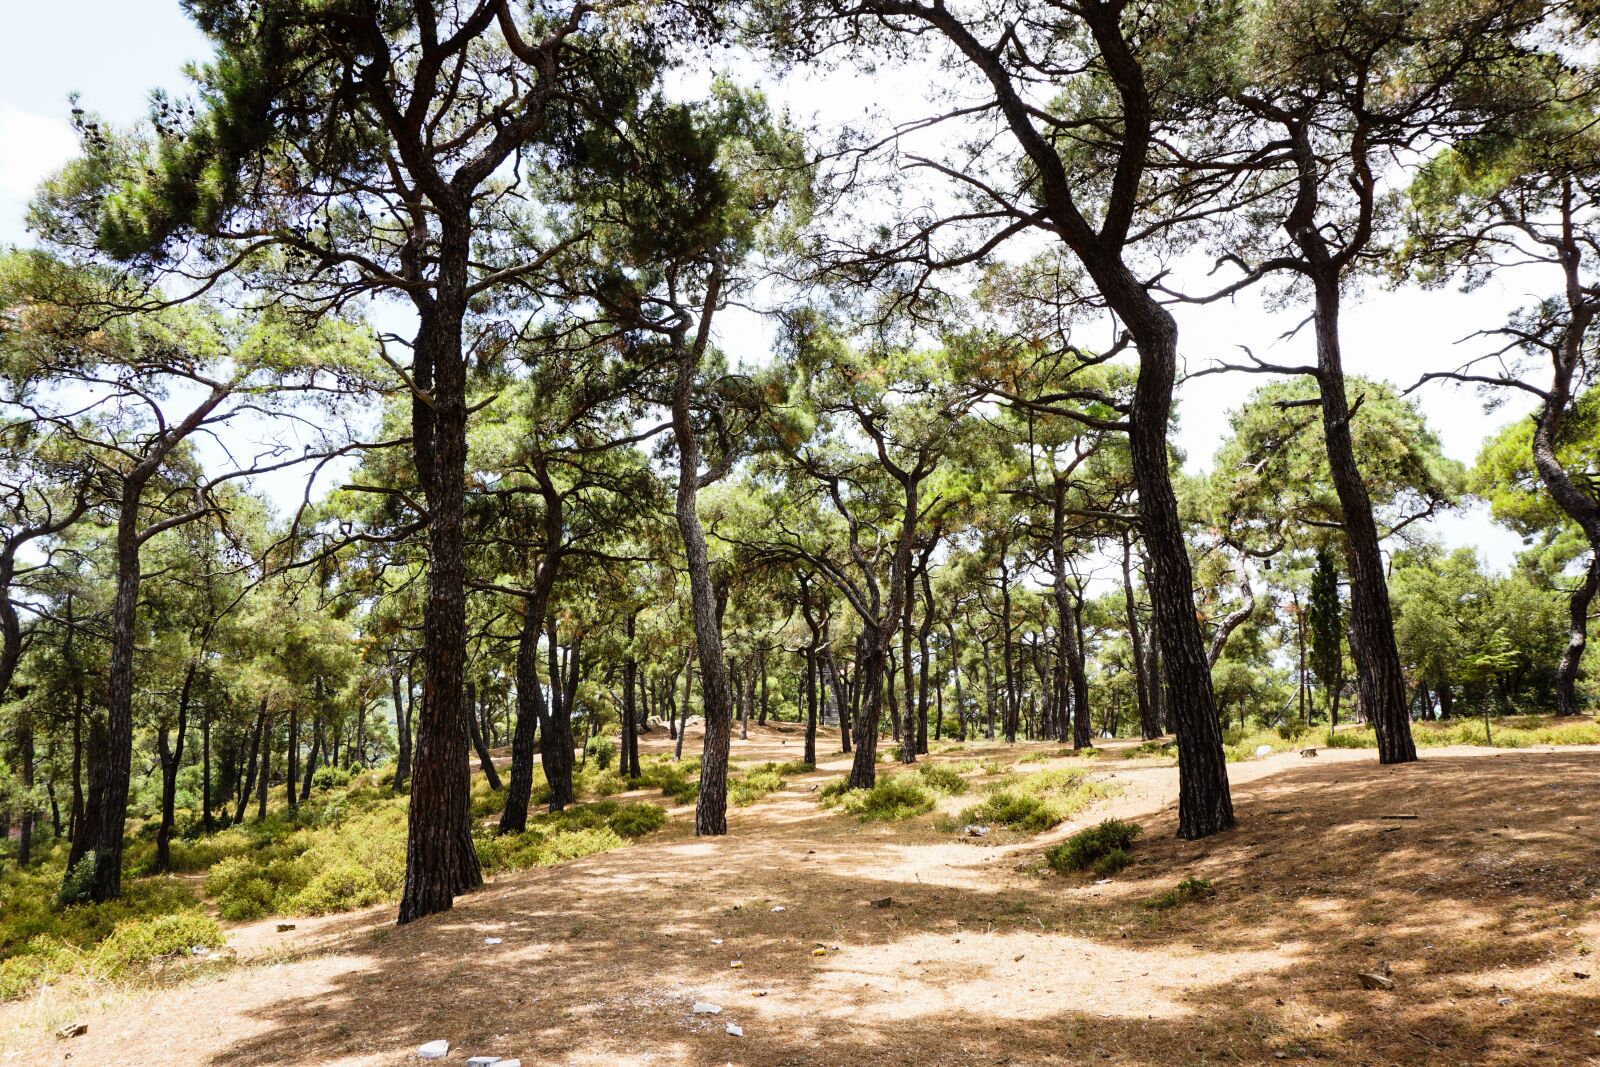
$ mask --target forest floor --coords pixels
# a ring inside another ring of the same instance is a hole
[[[934,816],[899,824],[865,824],[819,806],[816,790],[849,766],[839,755],[750,807],[731,809],[727,838],[695,840],[689,808],[675,808],[665,830],[627,848],[506,876],[459,900],[453,912],[395,929],[390,907],[296,923],[285,933],[270,919],[228,931],[243,963],[174,984],[63,1001],[47,993],[0,1010],[0,1063],[396,1066],[413,1062],[422,1042],[447,1038],[450,1064],[491,1053],[536,1065],[765,1065],[1368,1064],[1600,1064],[1600,962],[1588,950],[1600,944],[1600,748],[1428,749],[1419,765],[1380,768],[1371,750],[1325,750],[1314,760],[1287,753],[1229,765],[1239,829],[1198,843],[1176,839],[1176,772],[1170,760],[1119,758],[1115,741],[1097,758],[1045,758],[1060,746],[978,743],[932,760],[1035,758],[1019,770],[1079,766],[1118,790],[1046,835],[967,838],[936,829]],[[1045,847],[1110,816],[1142,823],[1135,863],[1110,881],[1056,874],[1041,862]],[[746,763],[799,757],[799,728],[752,729],[751,741],[734,740],[734,759]],[[1210,880],[1215,894],[1162,910],[1147,904],[1188,876]],[[1388,966],[1394,989],[1365,989],[1358,975]],[[59,1041],[52,1030],[68,1019],[88,1024],[83,1036]],[[699,1001],[722,1005],[721,1015],[692,1014]],[[668,745],[659,733],[642,745],[647,753]]]

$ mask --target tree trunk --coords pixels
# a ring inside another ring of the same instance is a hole
[[[68,872],[90,852],[94,852],[94,877],[87,896],[100,903],[120,896],[123,841],[130,781],[133,723],[135,633],[141,577],[141,545],[138,526],[142,483],[125,478],[115,537],[116,568],[116,590],[111,613],[111,644],[108,673],[104,747],[89,764],[89,787],[83,819],[69,853]]]
[[[547,659],[549,686],[548,714],[540,721],[540,756],[550,792],[548,804],[550,811],[560,811],[575,801],[573,781],[574,747],[571,723],[571,710],[558,659],[558,632],[556,618],[552,615],[546,619]],[[568,679],[576,677],[577,664],[575,655],[569,661]]]
[[[171,870],[170,855],[170,842],[175,823],[175,803],[176,781],[182,760],[189,707],[197,664],[191,661],[186,668],[179,695],[174,739],[170,748],[165,727],[157,731],[158,749],[162,774],[161,814],[157,835],[153,873],[164,874]]]
[[[1350,625],[1353,656],[1363,703],[1377,736],[1380,764],[1412,762],[1418,757],[1411,734],[1404,679],[1394,635],[1391,604],[1370,499],[1356,460],[1350,426],[1353,414],[1346,395],[1339,336],[1339,279],[1324,273],[1314,280],[1316,337],[1321,407],[1329,468],[1339,500],[1351,589]]]
[[[465,716],[469,725],[470,740],[480,765],[481,770],[492,791],[499,792],[502,788],[502,783],[479,723],[477,712],[470,706],[475,697],[475,687],[469,683],[466,690],[466,699],[469,703]]]
[[[403,790],[410,773],[411,751],[411,721],[412,681],[409,665],[405,671],[404,686],[402,690],[402,674],[397,665],[392,678],[393,701],[397,739],[397,759],[393,785],[394,791],[399,792]]]

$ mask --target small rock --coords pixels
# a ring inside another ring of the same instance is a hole
[[[1267,756],[1272,754],[1274,749],[1269,745],[1264,744],[1256,747],[1254,754],[1258,757]]]
[[[1313,747],[1300,750],[1301,758],[1318,758],[1318,750]]]
[[[1496,999],[1497,1006],[1508,1007],[1514,1003],[1513,998],[1507,996],[1503,996]]]
[[[470,1057],[466,1062],[469,1067],[493,1067],[501,1061],[499,1057],[490,1055]]]
[[[720,945],[724,943],[722,938],[714,938],[710,941],[714,945]]]
[[[870,902],[871,906],[875,908],[885,909],[893,907],[894,903],[892,896],[883,898],[875,899]]]
[[[428,1042],[420,1046],[417,1051],[418,1057],[424,1059],[444,1059],[448,1053],[449,1041],[441,1039]]]
[[[692,1009],[692,1013],[698,1015],[716,1015],[722,1013],[722,1006],[711,1002],[694,1002]]]
[[[968,824],[963,827],[963,832],[966,836],[975,837],[986,836],[990,830],[988,826],[976,824]]]
[[[1357,975],[1363,987],[1369,990],[1394,990],[1395,982],[1386,975],[1368,972],[1364,972]]]
[[[208,946],[202,945],[195,945],[191,947],[191,954],[198,957],[203,957],[211,954],[211,950]]]
[[[484,940],[484,944],[490,946],[502,944],[503,939],[498,937],[486,937]]]
[[[276,926],[276,931],[280,933],[296,930],[296,925],[292,923],[278,923]]]
[[[741,1037],[745,1034],[741,1027],[731,1022],[726,1025],[726,1033],[731,1036],[737,1037]]]
[[[87,1033],[89,1027],[87,1023],[79,1022],[64,1025],[55,1032],[57,1039],[70,1039]]]
[[[784,906],[778,905],[780,906],[775,906],[770,910],[774,913],[781,913],[787,910]]]
[[[1573,973],[1574,978],[1579,979],[1587,979],[1591,976],[1589,972],[1579,970],[1575,970]]]

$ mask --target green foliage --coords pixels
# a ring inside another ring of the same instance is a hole
[[[1215,889],[1209,880],[1191,876],[1184,879],[1175,887],[1144,902],[1143,907],[1153,910],[1167,910],[1178,907],[1184,904],[1210,897],[1215,894]]]
[[[642,760],[641,775],[636,783],[658,789],[666,796],[681,804],[693,803],[698,795],[699,760],[676,762],[664,757]]]
[[[666,814],[659,806],[647,803],[622,804],[609,800],[569,808],[561,812],[548,813],[532,818],[526,832],[514,835],[499,835],[486,831],[475,834],[475,841],[480,860],[487,873],[497,873],[537,866],[549,866],[584,856],[625,846],[628,840],[656,831],[665,823]]]
[[[1053,770],[1012,777],[989,786],[987,795],[981,803],[965,810],[960,817],[962,822],[1002,826],[1028,833],[1038,833],[1056,826],[1093,801],[1109,793],[1108,787],[1088,780],[1081,770]]]
[[[345,788],[350,782],[353,776],[349,770],[336,766],[322,766],[317,769],[313,777],[314,790],[323,791]]]
[[[96,951],[96,960],[108,974],[117,975],[165,958],[190,955],[195,947],[215,949],[224,945],[226,940],[218,924],[212,919],[199,912],[191,911],[119,923]]]
[[[1331,551],[1324,545],[1318,547],[1311,583],[1309,609],[1309,631],[1312,668],[1323,687],[1330,715],[1336,691],[1343,681],[1343,645],[1344,623],[1340,600],[1338,570]]]
[[[1119,870],[1126,864],[1132,842],[1142,834],[1142,827],[1137,824],[1113,819],[1075,833],[1045,854],[1050,867],[1060,872],[1100,871],[1099,864]]]
[[[969,784],[953,766],[928,763],[919,766],[917,773],[925,786],[937,792],[949,795],[958,795],[967,791]]]
[[[586,762],[600,771],[607,771],[613,766],[617,758],[617,746],[610,738],[603,735],[596,735],[587,741],[585,747]]]
[[[822,803],[865,821],[896,821],[915,817],[933,810],[936,802],[934,793],[915,772],[893,775],[880,775],[871,789],[848,789],[848,779],[841,779],[825,787],[821,794]]]
[[[728,801],[737,806],[747,806],[782,788],[784,780],[774,764],[769,764],[731,778],[728,784]]]

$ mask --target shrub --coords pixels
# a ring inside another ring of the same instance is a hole
[[[641,802],[623,805],[610,821],[611,828],[622,837],[629,838],[641,837],[660,829],[665,824],[667,817],[666,812],[656,804]]]
[[[932,810],[935,804],[934,794],[920,781],[920,775],[913,774],[881,775],[872,788],[851,790],[847,786],[847,778],[832,784],[823,790],[822,802],[866,821],[891,821],[912,818]]]
[[[59,904],[68,905],[88,901],[95,881],[97,866],[97,853],[91,848],[67,872],[60,888],[58,898]]]
[[[729,782],[728,791],[728,800],[736,806],[747,806],[782,788],[785,782],[775,764],[769,763],[736,777]]]
[[[323,915],[357,909],[381,902],[388,895],[378,883],[372,871],[354,863],[343,863],[320,872],[288,902],[286,910],[299,915]]]
[[[1029,833],[1038,833],[1058,825],[1094,800],[1108,794],[1108,787],[1087,780],[1082,772],[1067,770],[1041,771],[990,785],[988,795],[981,803],[966,810],[960,817],[963,822],[1004,826]]]
[[[617,757],[617,747],[608,736],[601,735],[589,738],[585,746],[586,761],[602,771],[609,770],[615,762]]]
[[[958,795],[965,792],[969,784],[955,768],[949,766],[932,764],[922,764],[917,772],[925,786],[937,792],[949,795]]]
[[[177,914],[120,922],[95,952],[95,961],[107,975],[116,976],[165,958],[190,955],[194,947],[218,948],[225,944],[225,938],[216,921],[198,912],[183,912]]]
[[[1167,910],[1197,900],[1215,895],[1215,890],[1210,880],[1192,877],[1186,878],[1173,888],[1144,902],[1143,906],[1152,910]]]
[[[313,785],[316,790],[325,791],[344,788],[350,784],[353,774],[347,769],[336,766],[324,766],[317,769],[313,777]]]
[[[695,760],[677,762],[664,759],[644,761],[639,783],[657,788],[665,795],[682,804],[694,802],[698,795],[699,762]]]
[[[1131,852],[1124,848],[1115,848],[1095,860],[1092,865],[1092,872],[1102,877],[1109,877],[1119,872],[1128,866],[1132,859]]]
[[[1073,872],[1094,869],[1096,865],[1114,853],[1120,852],[1126,857],[1132,843],[1143,831],[1138,824],[1112,819],[1078,832],[1046,853],[1047,861],[1053,869],[1062,872]]]

